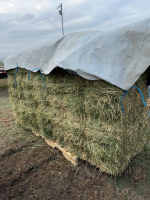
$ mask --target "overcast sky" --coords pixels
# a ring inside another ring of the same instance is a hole
[[[9,55],[37,45],[41,43],[52,39],[56,37],[62,37],[61,26],[61,16],[59,15],[57,7],[62,3],[63,5],[64,27],[65,34],[72,32],[87,31],[105,31],[127,25],[144,19],[150,17],[150,0],[82,0],[25,0],[0,0],[0,60],[5,58]]]

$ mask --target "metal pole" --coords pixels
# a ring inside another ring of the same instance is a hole
[[[59,14],[61,15],[62,21],[62,33],[64,37],[64,33],[63,22],[63,16],[62,7],[62,3],[58,6],[57,10],[59,8],[61,8],[61,10],[59,10]]]
[[[64,33],[63,22],[63,13],[61,14],[62,22],[62,33],[64,37]]]

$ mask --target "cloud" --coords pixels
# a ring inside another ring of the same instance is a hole
[[[139,21],[150,16],[150,1],[148,0],[139,1],[135,0],[114,0],[110,1],[102,0],[62,0],[61,2],[57,0],[32,0],[28,1],[24,0],[0,0],[0,42],[1,44],[0,57],[5,57],[12,53],[31,47],[42,42],[44,42],[53,38],[62,36],[61,27],[61,17],[57,8],[62,1],[63,6],[64,28],[66,34],[71,32],[86,31],[106,31],[111,29],[116,28]]]
[[[20,19],[24,21],[33,19],[35,17],[34,14],[30,13],[27,13]]]

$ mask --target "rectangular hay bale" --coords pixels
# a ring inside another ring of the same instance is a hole
[[[37,133],[46,139],[55,141],[63,147],[67,148],[72,153],[94,165],[104,172],[115,175],[122,172],[128,164],[132,157],[141,151],[147,139],[147,109],[143,104],[141,95],[137,89],[130,89],[123,100],[124,110],[124,116],[122,115],[121,104],[121,97],[124,93],[123,90],[102,80],[95,81],[87,80],[81,77],[72,75],[62,69],[58,68],[54,69],[49,75],[43,75],[46,85],[46,89],[42,89],[44,88],[43,82],[39,73],[31,73],[29,81],[28,78],[29,71],[19,68],[18,73],[16,76],[17,85],[15,85],[14,75],[16,70],[9,70],[9,76],[8,80],[9,86],[9,92],[17,124],[25,128]],[[145,76],[144,73],[134,85],[140,88],[146,101],[148,92],[144,82]]]

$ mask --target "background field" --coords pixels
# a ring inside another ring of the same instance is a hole
[[[105,200],[121,200],[136,200],[140,199],[145,200],[149,200],[150,194],[150,142],[145,146],[144,151],[134,158],[131,162],[129,166],[120,177],[113,177],[101,172],[93,166],[91,166],[84,161],[80,161],[79,165],[75,167],[68,161],[63,156],[56,148],[55,150],[48,146],[44,141],[33,134],[29,131],[25,131],[15,126],[15,123],[7,89],[7,79],[0,79],[0,199],[31,200],[37,199],[42,200],[46,199],[55,200],[73,200],[77,199],[90,200]]]
[[[0,66],[4,66],[4,64],[1,60],[0,62]]]
[[[6,89],[7,85],[7,78],[5,79],[0,79],[0,86],[2,91],[2,87],[6,86],[5,87]]]

